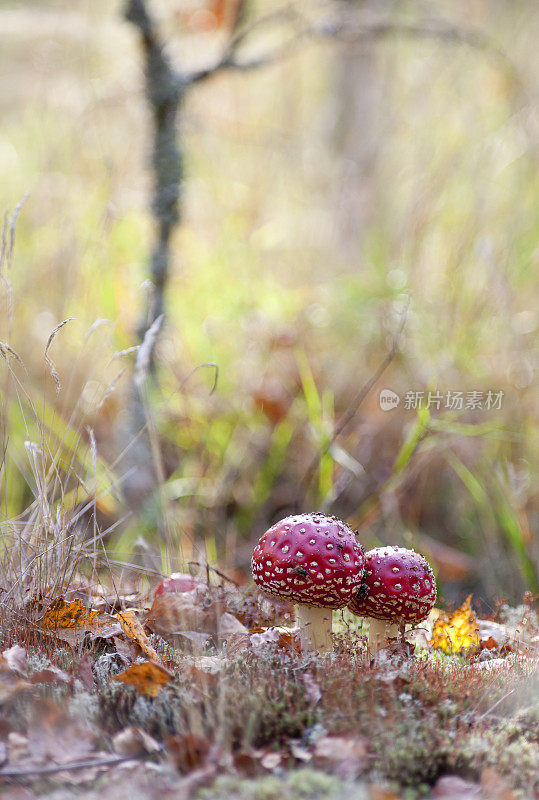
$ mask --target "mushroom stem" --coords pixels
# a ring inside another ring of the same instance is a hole
[[[377,653],[385,645],[387,621],[369,618],[369,630],[368,649],[371,654]]]
[[[387,628],[386,635],[386,640],[394,639],[398,638],[400,629],[398,624],[394,623],[390,623]]]
[[[303,653],[315,651],[324,652],[333,650],[332,631],[332,610],[328,608],[298,604],[297,609],[297,613],[299,625],[301,648]]]

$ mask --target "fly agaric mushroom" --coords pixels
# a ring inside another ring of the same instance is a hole
[[[422,555],[412,550],[400,547],[387,546],[369,551],[365,555],[365,566],[363,584],[355,598],[348,606],[351,611],[357,615],[369,618],[369,649],[373,654],[383,646],[389,623],[393,628],[397,625],[403,630],[406,623],[417,623],[425,619],[436,601],[436,586],[434,576],[428,563]]]
[[[155,590],[154,595],[156,597],[162,594],[181,592],[180,593],[191,591],[196,588],[199,582],[191,575],[186,573],[172,573],[170,576],[163,578]]]
[[[255,582],[265,593],[294,601],[297,605],[301,645],[304,652],[312,650],[326,651],[332,649],[332,610],[346,606],[353,598],[361,583],[364,566],[364,554],[351,529],[343,522],[336,518],[314,513],[286,517],[271,527],[260,539],[254,550],[251,563]]]

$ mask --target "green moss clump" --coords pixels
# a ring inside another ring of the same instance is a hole
[[[367,800],[368,795],[364,786],[346,782],[317,770],[308,768],[288,773],[282,777],[270,776],[250,780],[232,777],[219,778],[212,787],[200,790],[196,800],[342,800],[343,796],[350,800]]]

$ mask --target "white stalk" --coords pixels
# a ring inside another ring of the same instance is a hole
[[[315,651],[322,652],[333,651],[332,628],[332,609],[301,604],[297,606],[297,612],[300,634],[301,649],[303,653]]]
[[[387,621],[369,618],[369,630],[368,649],[371,654],[375,654],[384,647],[386,639],[386,633]]]
[[[390,623],[387,629],[386,636],[387,640],[394,639],[398,638],[400,630],[399,625],[395,623]]]

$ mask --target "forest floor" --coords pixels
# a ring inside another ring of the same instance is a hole
[[[533,800],[539,796],[539,726],[536,616],[529,596],[519,608],[500,607],[496,620],[478,620],[466,603],[450,618],[436,610],[422,629],[407,634],[372,658],[367,654],[365,629],[359,619],[340,611],[335,622],[335,652],[325,655],[301,654],[294,630],[292,610],[238,589],[212,586],[195,581],[190,591],[165,594],[145,604],[136,592],[120,596],[94,592],[82,583],[60,597],[35,600],[4,623],[0,676],[0,785],[3,798],[26,800],[45,795],[52,800],[81,796],[100,800],[173,797],[197,800],[338,800],[411,800],[418,798],[462,800]]]

